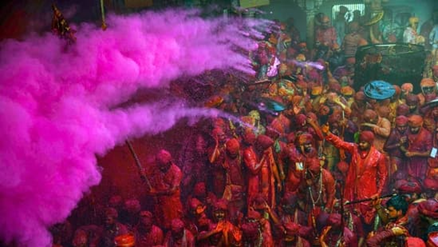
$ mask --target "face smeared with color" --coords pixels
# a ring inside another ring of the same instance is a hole
[[[371,146],[371,144],[366,141],[362,140],[360,140],[359,143],[359,149],[363,151],[369,150]]]

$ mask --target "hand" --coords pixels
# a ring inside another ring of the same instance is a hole
[[[324,134],[328,134],[330,129],[330,128],[328,124],[324,124],[323,126],[322,124],[321,130]]]
[[[377,126],[375,124],[367,123],[362,123],[361,126],[369,127],[373,128]]]
[[[381,199],[379,197],[375,198],[372,197],[371,205],[375,208],[377,208],[381,207]]]
[[[400,138],[400,143],[403,144],[407,142],[407,138],[408,137],[404,136]]]
[[[406,158],[407,157],[411,157],[415,156],[415,153],[413,152],[408,151],[406,152],[405,153]]]
[[[277,185],[277,189],[280,193],[282,190],[282,186],[280,182],[278,182]]]
[[[215,232],[217,233],[222,231],[224,227],[223,221],[219,221],[221,222],[217,222],[219,223],[217,224],[215,230],[214,228],[214,232]]]
[[[391,228],[391,230],[393,233],[394,234],[397,236],[404,235],[406,235],[407,232],[406,229],[396,226],[396,227]]]

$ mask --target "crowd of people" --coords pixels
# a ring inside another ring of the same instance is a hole
[[[364,26],[355,21],[346,24],[346,32],[341,45],[335,29],[326,15],[316,16],[315,49],[308,49],[291,19],[286,23],[277,22],[274,28],[250,55],[256,74],[252,81],[244,83],[236,76],[228,76],[211,89],[211,97],[202,101],[203,106],[219,109],[233,117],[217,117],[202,121],[195,126],[196,134],[187,140],[184,159],[179,159],[163,148],[155,156],[155,166],[147,167],[141,174],[152,206],[145,208],[137,198],[123,199],[115,194],[96,214],[102,217],[85,217],[86,213],[75,212],[75,217],[84,217],[89,224],[73,225],[66,222],[53,227],[54,244],[61,246],[306,246],[409,246],[437,246],[438,224],[438,105],[433,103],[437,96],[438,67],[432,51],[428,51],[424,79],[391,86],[385,99],[374,99],[362,88],[356,90],[354,78],[356,48],[373,41],[362,32]],[[183,95],[182,89],[173,89]]]

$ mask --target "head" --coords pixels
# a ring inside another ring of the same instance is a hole
[[[405,133],[408,127],[408,118],[406,116],[400,115],[402,116],[397,116],[395,120],[396,128],[398,132],[402,134]]]
[[[76,247],[84,247],[89,246],[88,243],[88,235],[86,231],[82,229],[77,229],[74,234],[74,236],[72,242],[73,246]]]
[[[379,116],[378,115],[375,111],[370,109],[366,109],[363,115],[363,119],[366,123],[377,124]]]
[[[190,212],[191,215],[197,217],[201,215],[205,211],[206,207],[206,206],[202,205],[204,204],[196,198],[191,198],[189,202],[189,206]]]
[[[257,110],[253,110],[249,112],[248,115],[253,118],[256,123],[258,123],[260,120],[261,119],[260,114]]]
[[[408,203],[404,197],[400,195],[396,195],[388,200],[386,204],[388,215],[390,219],[395,220],[399,219],[405,215],[408,208]]]
[[[321,20],[321,25],[323,28],[327,28],[330,27],[330,18],[326,15],[324,15]]]
[[[410,133],[415,134],[417,134],[420,130],[423,124],[423,120],[422,116],[418,115],[413,115],[409,117],[408,120],[409,129]]]
[[[151,212],[149,211],[141,211],[140,214],[139,227],[145,231],[148,232],[152,229],[153,223],[153,216]]]
[[[117,222],[118,214],[117,210],[114,208],[107,208],[105,211],[105,226],[107,227],[111,227]]]
[[[299,233],[300,227],[301,226],[296,223],[292,222],[289,222],[284,224],[285,234],[284,241],[287,242],[291,242],[295,240],[298,233]]]
[[[418,26],[419,20],[419,18],[414,16],[409,18],[409,23],[412,28],[416,30]]]
[[[402,116],[407,116],[409,112],[409,106],[405,104],[401,104],[397,106],[396,111],[396,115],[399,116],[404,115]]]
[[[271,147],[274,143],[274,142],[271,138],[266,135],[258,135],[257,137],[256,146],[259,151],[266,150]]]
[[[170,153],[166,150],[163,149],[159,151],[156,156],[156,162],[157,166],[161,172],[167,172],[171,166],[172,164],[171,159],[172,161],[172,157]]]
[[[418,96],[414,94],[410,94],[405,97],[406,99],[406,105],[408,105],[410,112],[413,112],[418,108],[419,100]]]
[[[225,220],[227,214],[228,208],[227,201],[223,199],[220,199],[214,204],[213,209],[213,219],[217,222],[224,220]]]
[[[226,142],[226,152],[229,157],[234,159],[238,157],[240,152],[240,145],[238,140],[234,138],[232,138]]]
[[[314,151],[314,142],[313,137],[311,134],[307,133],[302,133],[302,134],[296,137],[296,145],[302,153],[309,153],[313,151]]]
[[[183,238],[184,234],[184,224],[182,220],[180,219],[173,219],[171,222],[171,228],[172,238],[176,240],[179,240]]]
[[[374,133],[370,131],[362,131],[359,136],[359,149],[363,151],[366,151],[370,149],[373,143],[374,139]]]
[[[405,82],[407,83],[403,83],[401,87],[402,96],[403,95],[407,95],[412,93],[413,89],[413,84],[409,82]]]
[[[218,140],[220,144],[224,144],[226,142],[227,138],[225,133],[223,129],[224,128],[217,127],[215,128],[214,128],[212,132],[212,136],[213,138]]]
[[[421,80],[420,84],[421,90],[424,95],[433,94],[436,92],[436,84],[434,80],[430,78],[425,78]]]

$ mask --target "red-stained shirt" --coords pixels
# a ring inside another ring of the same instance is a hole
[[[367,199],[376,194],[381,194],[386,182],[387,175],[386,162],[386,157],[372,146],[369,151],[365,153],[359,149],[358,145],[354,143],[345,142],[338,137],[330,133],[325,139],[338,148],[344,149],[352,155],[351,160],[346,179],[344,195],[345,199],[350,201],[363,199]],[[365,222],[370,223],[374,217],[376,211],[366,202],[364,203],[356,204],[356,209],[363,215]]]

